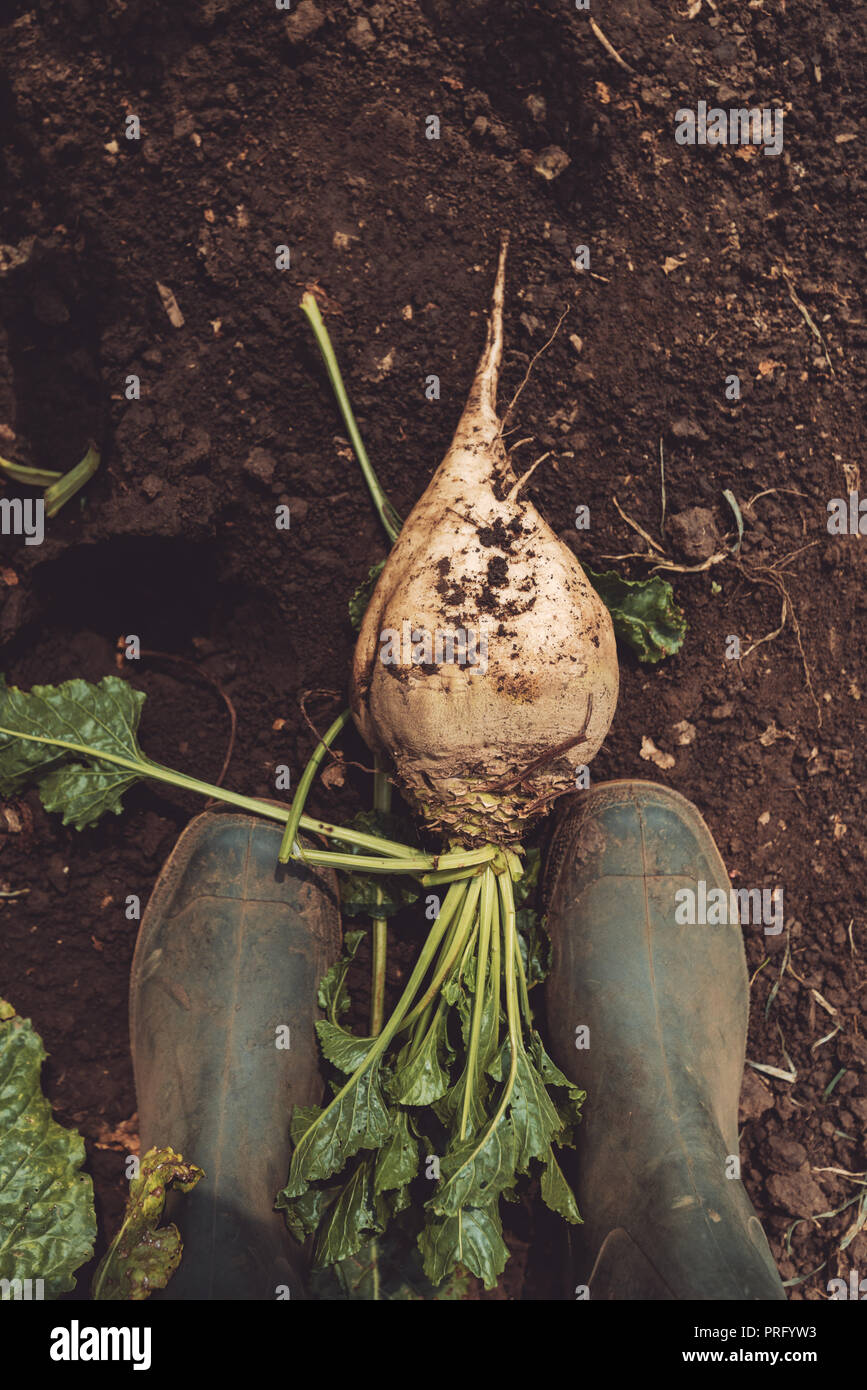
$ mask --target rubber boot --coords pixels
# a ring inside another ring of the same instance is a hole
[[[547,991],[550,1044],[560,1067],[588,1093],[571,1171],[584,1226],[570,1228],[570,1290],[567,1296],[623,1300],[778,1300],[786,1297],[766,1240],[738,1173],[738,1100],[744,1066],[748,1015],[748,983],[741,925],[680,925],[676,920],[677,890],[719,887],[729,894],[731,883],[711,834],[694,806],[675,792],[646,781],[621,781],[599,785],[568,810],[554,835],[548,856],[546,899],[554,958]]]
[[[186,828],[164,867],[142,919],[132,966],[130,1020],[142,1150],[169,1145],[202,1168],[206,1175],[189,1194],[170,1194],[168,1216],[180,1227],[184,1248],[181,1264],[161,1297],[186,1300],[245,1300],[305,1297],[301,1251],[272,1207],[289,1169],[288,1121],[293,1105],[318,1103],[322,1094],[314,1027],[318,982],[340,951],[340,919],[333,873],[277,863],[282,828],[245,815],[204,813]]]

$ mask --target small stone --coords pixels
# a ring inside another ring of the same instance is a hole
[[[474,119],[471,129],[473,134],[480,138],[486,135],[490,127],[490,123],[487,117],[483,115],[479,115]]]
[[[583,340],[578,334],[571,334],[569,337],[569,341],[576,354],[580,354],[584,348]]]
[[[672,725],[673,730],[677,736],[676,741],[680,746],[689,746],[694,742],[696,735],[696,726],[688,721],[684,719]]]
[[[734,705],[730,702],[725,702],[714,707],[710,712],[710,717],[712,720],[719,721],[731,718],[734,712]]]
[[[141,484],[142,491],[152,500],[159,494],[163,487],[163,481],[156,475],[151,473],[144,477]]]
[[[547,181],[552,181],[562,174],[572,161],[563,149],[557,146],[549,146],[535,157],[533,165],[534,171],[542,178]]]
[[[657,748],[653,740],[646,735],[643,735],[639,756],[644,760],[652,761],[660,770],[668,770],[675,766],[676,761],[674,756]]]
[[[195,126],[194,118],[188,111],[181,111],[175,118],[173,125],[173,139],[181,139],[189,137],[193,133]]]
[[[375,35],[369,21],[363,16],[358,16],[354,21],[347,32],[347,37],[350,43],[361,51],[368,51],[375,42]]]
[[[276,459],[267,451],[258,447],[254,447],[247,456],[243,466],[245,472],[251,477],[267,485],[272,482],[276,466]]]
[[[707,441],[708,436],[701,426],[687,417],[680,417],[671,424],[671,434],[677,438],[692,438]]]
[[[338,230],[334,232],[332,240],[332,245],[335,250],[346,251],[350,249],[353,242],[359,240],[358,237],[350,233]]]
[[[312,0],[302,0],[296,11],[288,16],[285,25],[285,32],[290,43],[294,45],[300,45],[309,39],[321,28],[325,21],[325,17]]]
[[[533,120],[540,124],[545,122],[547,115],[547,108],[545,98],[540,94],[532,93],[525,98],[524,105]]]

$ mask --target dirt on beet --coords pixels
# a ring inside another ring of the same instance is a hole
[[[511,229],[502,402],[510,399],[566,309],[559,332],[536,363],[510,424],[518,471],[549,452],[527,487],[540,511],[594,568],[646,575],[644,531],[683,571],[669,574],[690,626],[680,656],[649,669],[623,654],[621,703],[592,777],[653,777],[692,798],[714,832],[736,886],[784,889],[785,931],[745,930],[752,1001],[748,1059],[743,1091],[742,1173],[793,1299],[824,1299],[828,1278],[867,1264],[867,1233],[850,1240],[867,1163],[867,1045],[860,1012],[867,972],[863,629],[867,539],[827,533],[827,502],[859,489],[865,391],[863,85],[867,12],[850,0],[689,5],[680,0],[620,0],[597,15],[616,60],[574,5],[497,0],[302,0],[288,12],[267,0],[71,0],[0,4],[5,203],[0,222],[0,453],[18,462],[67,471],[95,440],[104,458],[96,478],[49,523],[43,545],[2,537],[0,632],[6,678],[21,686],[121,671],[147,694],[141,741],[151,756],[211,781],[220,772],[230,735],[224,690],[239,723],[227,784],[250,795],[273,796],[276,765],[300,771],[316,739],[299,703],[321,729],[344,699],[353,640],[346,599],[387,551],[298,300],[312,287],[330,329],[371,458],[397,511],[407,514],[450,442],[480,348],[500,229]],[[51,1055],[44,1078],[58,1118],[86,1135],[104,1247],[122,1212],[136,1113],[127,1032],[127,984],[137,924],[125,915],[131,894],[143,902],[196,801],[139,787],[123,815],[82,834],[63,829],[30,795],[0,808],[0,889],[24,895],[0,899],[3,995],[33,1020]],[[529,1201],[506,1212],[513,1261],[495,1298],[559,1298],[557,1227]],[[784,147],[678,145],[675,112],[704,101],[724,108],[753,105],[785,111]],[[350,767],[343,786],[316,787],[313,811],[336,821],[369,804],[369,778]],[[126,662],[117,641],[135,633],[146,651],[157,654]],[[492,535],[491,583],[496,586],[509,548]],[[348,756],[365,765],[369,754],[350,738]],[[279,505],[289,506],[289,530],[274,525]]]

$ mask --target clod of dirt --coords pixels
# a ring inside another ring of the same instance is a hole
[[[243,469],[247,475],[266,485],[270,485],[273,480],[276,467],[276,460],[267,450],[255,446],[249,453],[243,464]]]
[[[804,1146],[798,1142],[780,1135],[771,1135],[767,1141],[764,1151],[770,1168],[775,1172],[787,1173],[800,1170],[807,1161],[807,1152]]]
[[[539,94],[532,93],[525,98],[524,105],[533,120],[541,124],[545,122],[547,115],[547,106],[544,97]]]
[[[773,1109],[775,1105],[775,1098],[770,1089],[751,1068],[747,1067],[744,1073],[740,1102],[739,1118],[741,1124],[758,1119],[769,1110]]]
[[[543,150],[535,159],[533,164],[534,172],[546,181],[552,181],[562,174],[571,162],[569,156],[559,146],[550,146]]]
[[[701,507],[692,507],[674,515],[668,519],[666,528],[668,536],[679,554],[690,561],[698,562],[708,558],[717,552],[720,540],[713,514],[709,509]]]
[[[286,19],[285,26],[285,32],[290,44],[299,45],[305,42],[321,28],[325,21],[325,17],[312,0],[301,0],[297,10]]]
[[[820,1187],[808,1174],[799,1172],[795,1174],[773,1174],[766,1182],[766,1190],[771,1203],[785,1213],[803,1213],[807,1214],[824,1210],[826,1206],[826,1200]]]
[[[347,37],[350,43],[361,51],[366,51],[372,47],[375,42],[375,35],[369,22],[364,16],[358,16],[348,30]]]

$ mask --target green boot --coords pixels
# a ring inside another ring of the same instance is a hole
[[[170,1146],[204,1169],[205,1176],[191,1192],[172,1202],[171,1217],[180,1227],[184,1248],[180,1267],[162,1296],[170,1299],[243,1300],[305,1297],[300,1252],[272,1207],[289,1169],[288,1119],[293,1105],[318,1103],[322,1094],[314,1027],[318,982],[340,951],[340,919],[333,873],[277,864],[281,828],[245,815],[204,813],[188,825],[164,867],[142,919],[132,969],[130,1005],[131,1033],[142,1147]]]
[[[588,1092],[574,1166],[576,1194],[585,1225],[571,1231],[572,1296],[630,1300],[777,1300],[786,1298],[764,1234],[738,1174],[738,1100],[744,1066],[749,1000],[742,927],[738,925],[680,925],[676,919],[678,889],[723,888],[727,901],[731,883],[712,836],[694,806],[677,793],[645,781],[621,781],[597,786],[567,812],[552,840],[546,880],[548,923],[553,945],[553,967],[548,984],[548,1023],[553,1053],[565,1073]]]

